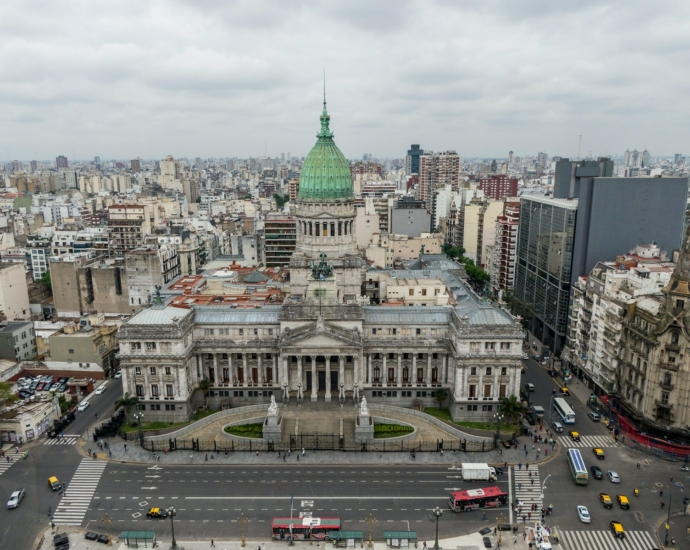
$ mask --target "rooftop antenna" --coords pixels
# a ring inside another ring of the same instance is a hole
[[[323,83],[324,87],[323,94],[323,100],[324,110],[326,107],[326,87],[325,72],[325,68],[324,66],[323,73]]]
[[[580,154],[581,142],[582,134],[578,135],[579,139],[578,150],[578,160],[580,160]]]

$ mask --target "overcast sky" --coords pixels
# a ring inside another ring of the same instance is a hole
[[[79,159],[112,159],[180,157],[279,156],[281,152],[304,156],[315,142],[322,97],[322,73],[326,70],[328,106],[336,142],[348,158],[360,158],[366,152],[382,157],[403,157],[412,142],[434,151],[454,149],[462,156],[505,157],[511,148],[518,155],[533,155],[543,150],[550,155],[578,156],[578,135],[582,133],[582,155],[620,154],[627,148],[648,149],[652,155],[690,153],[690,1],[583,0],[429,1],[258,1],[46,0],[2,2],[0,21],[0,160],[52,159],[60,154]]]

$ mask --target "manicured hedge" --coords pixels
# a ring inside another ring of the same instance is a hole
[[[395,432],[408,433],[413,431],[413,427],[405,425],[389,424],[375,424],[374,429],[374,433],[386,433]]]
[[[257,437],[262,437],[263,431],[263,426],[260,422],[256,424],[247,424],[243,425],[229,426],[225,427],[225,432],[229,434],[239,436],[256,438]]]

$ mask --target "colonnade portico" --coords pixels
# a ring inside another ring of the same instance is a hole
[[[360,378],[359,373],[359,356],[351,353],[344,354],[326,355],[322,352],[294,354],[287,352],[282,355],[282,379],[289,392],[294,392],[297,397],[304,397],[305,392],[309,393],[310,401],[317,401],[319,392],[323,393],[326,402],[331,401],[334,391],[339,398],[341,391],[355,392]],[[333,375],[337,372],[337,380]]]

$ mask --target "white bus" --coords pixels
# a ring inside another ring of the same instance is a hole
[[[573,479],[576,484],[584,485],[588,485],[588,473],[580,452],[578,449],[568,449],[567,459],[570,467]]]
[[[554,399],[553,407],[557,415],[563,423],[568,424],[575,424],[575,413],[565,400],[565,399],[559,397]]]

